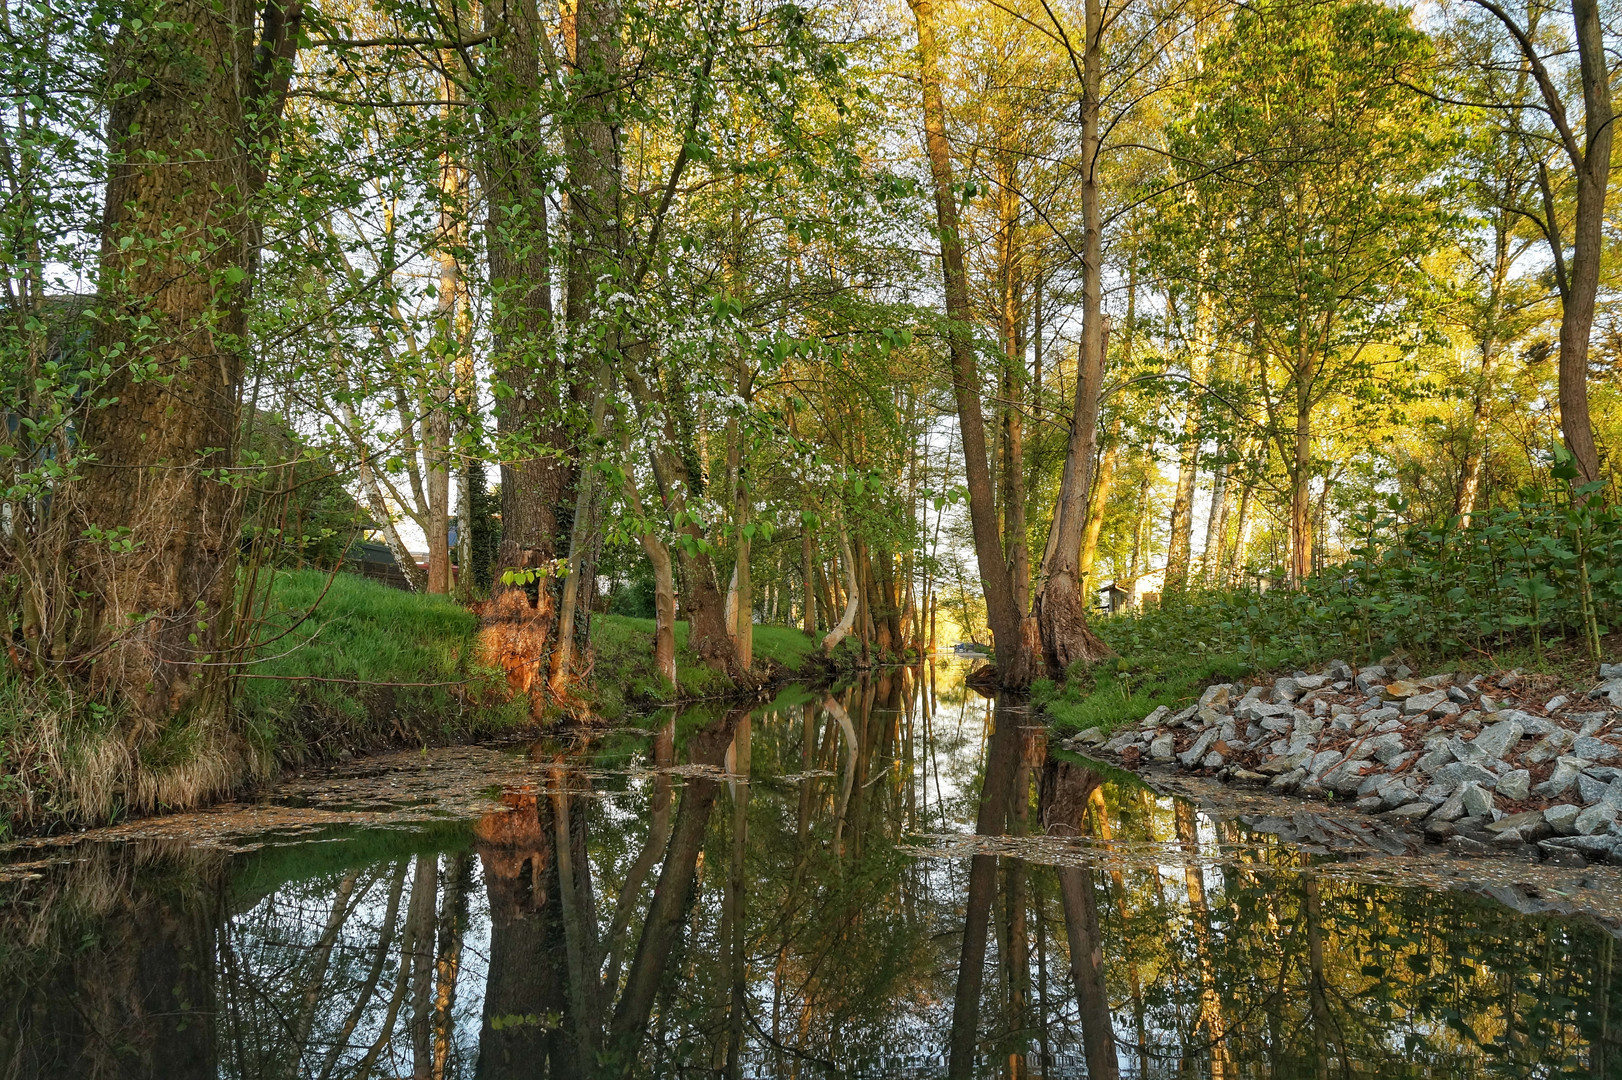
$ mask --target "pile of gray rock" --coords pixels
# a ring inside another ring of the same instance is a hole
[[[1336,660],[1317,673],[1300,672],[1257,685],[1219,684],[1206,688],[1197,702],[1177,712],[1163,706],[1137,724],[1108,735],[1096,727],[1072,737],[1071,747],[1136,768],[1151,765],[1201,773],[1227,783],[1265,786],[1274,792],[1353,801],[1358,809],[1410,827],[1460,853],[1508,851],[1570,865],[1596,861],[1622,863],[1622,665],[1601,665],[1599,685],[1536,702],[1533,682],[1514,671],[1463,678],[1448,673],[1421,677],[1395,661],[1357,669]]]

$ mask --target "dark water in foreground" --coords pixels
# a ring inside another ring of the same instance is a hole
[[[0,1077],[276,1077],[809,1076],[1493,1077],[1622,1075],[1615,936],[1586,915],[1523,915],[1469,890],[1441,888],[1414,866],[1311,854],[1123,778],[1102,781],[1076,759],[1053,760],[1025,711],[964,694],[959,668],[897,670],[834,695],[797,691],[751,714],[698,710],[649,718],[650,731],[619,730],[508,751],[441,751],[361,762],[348,777],[292,781],[262,805],[139,825],[81,845],[14,849],[0,887]]]

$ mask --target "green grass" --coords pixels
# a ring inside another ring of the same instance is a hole
[[[674,701],[725,696],[733,692],[733,685],[727,677],[703,664],[687,650],[688,624],[679,620],[675,627],[679,694],[656,673],[651,655],[655,620],[614,615],[594,615],[591,630],[592,668],[586,689],[594,711],[607,719],[619,719],[638,707]],[[753,654],[756,665],[775,664],[792,673],[806,671],[820,655],[819,642],[794,628],[756,624],[753,634]]]
[[[433,743],[488,736],[517,728],[527,720],[527,709],[507,701],[504,683],[497,673],[479,669],[475,663],[478,617],[447,598],[405,593],[350,574],[338,574],[328,587],[326,575],[315,570],[277,573],[268,613],[258,637],[265,641],[244,682],[238,706],[250,739],[284,763],[335,755],[343,750],[392,743]],[[277,637],[313,607],[315,612],[285,636]],[[441,683],[437,687],[401,684]]]
[[[1099,727],[1107,731],[1140,720],[1161,705],[1177,708],[1193,702],[1206,684],[1242,679],[1257,670],[1246,660],[1236,656],[1213,656],[1191,660],[1185,656],[1150,655],[1122,659],[1091,666],[1075,665],[1062,686],[1042,679],[1032,686],[1032,700],[1058,732],[1066,734]]]

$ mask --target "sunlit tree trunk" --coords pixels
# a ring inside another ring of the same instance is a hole
[[[933,0],[909,0],[918,30],[925,141],[934,189],[946,300],[952,378],[965,464],[965,475],[976,556],[997,655],[998,677],[1004,687],[1027,686],[1032,676],[1033,657],[1015,599],[1013,584],[1003,557],[985,435],[985,422],[980,395],[980,380],[971,331],[973,322],[953,180],[950,145],[947,138]]]

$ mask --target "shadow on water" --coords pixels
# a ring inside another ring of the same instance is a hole
[[[645,729],[548,739],[529,748],[482,817],[347,825],[232,847],[179,840],[83,843],[0,893],[0,1074],[5,1077],[564,1077],[685,1076],[1443,1077],[1610,1076],[1621,1072],[1612,932],[1583,916],[1524,915],[1483,897],[1390,876],[1373,878],[1064,755],[1053,756],[1021,701],[988,702],[965,690],[958,665],[891,670],[835,693],[797,689],[756,711],[691,710],[648,717]]]

